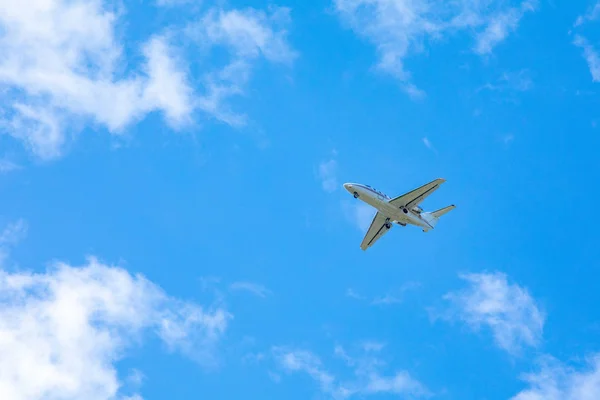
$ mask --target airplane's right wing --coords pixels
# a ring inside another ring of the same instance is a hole
[[[370,247],[379,239],[389,230],[385,226],[387,218],[385,215],[380,212],[377,212],[360,246],[363,251]]]

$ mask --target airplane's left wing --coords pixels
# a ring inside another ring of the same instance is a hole
[[[377,212],[360,246],[362,250],[365,250],[371,246],[379,239],[389,230],[385,226],[387,218],[385,215],[380,212]]]
[[[409,209],[414,206],[417,205],[433,192],[438,189],[441,184],[445,182],[445,179],[439,178],[412,191],[397,197],[389,201],[389,203],[397,207],[403,206]]]

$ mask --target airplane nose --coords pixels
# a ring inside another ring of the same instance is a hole
[[[350,183],[346,183],[343,185],[346,190],[350,191],[352,189],[352,185]]]

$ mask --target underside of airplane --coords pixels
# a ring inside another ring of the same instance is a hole
[[[420,227],[425,232],[434,229],[440,217],[455,208],[455,205],[450,205],[432,212],[425,212],[419,205],[422,201],[440,187],[445,181],[442,177],[409,192],[394,198],[391,198],[378,190],[368,185],[349,183],[344,184],[344,188],[356,198],[376,208],[377,212],[361,244],[361,249],[366,250],[391,229],[394,223],[402,226],[413,225]]]

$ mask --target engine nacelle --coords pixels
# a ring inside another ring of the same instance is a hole
[[[414,206],[412,209],[412,211],[418,214],[420,214],[424,211],[423,210],[422,208],[418,206]]]

